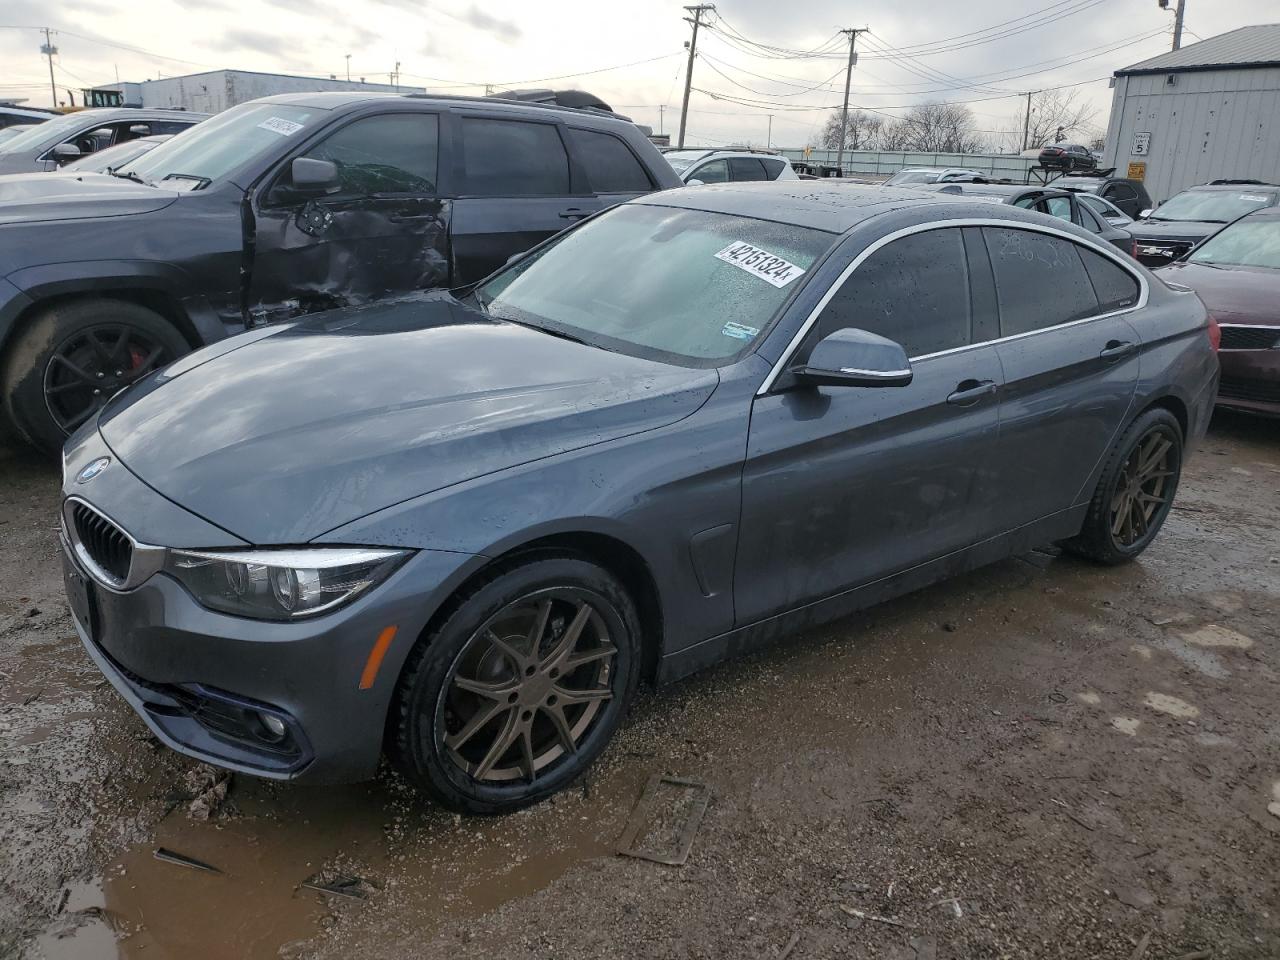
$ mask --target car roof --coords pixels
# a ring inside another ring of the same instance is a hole
[[[159,108],[143,108],[125,107],[109,108],[93,108],[77,111],[66,116],[74,116],[78,118],[94,119],[106,122],[141,116],[158,116],[163,118],[186,119],[205,119],[211,114],[183,110]]]
[[[718,184],[669,190],[646,195],[629,202],[633,204],[669,206],[765,220],[842,234],[866,220],[885,212],[906,207],[936,205],[945,207],[949,212],[966,199],[963,195],[949,195],[903,188],[801,180]],[[1011,219],[1020,219],[1021,208],[1010,207]],[[1042,222],[1038,216],[1027,212],[1031,222]]]
[[[1242,191],[1257,190],[1273,190],[1280,189],[1280,185],[1268,183],[1248,182],[1238,182],[1236,183],[1209,183],[1190,186],[1184,192],[1233,192],[1238,193]]]
[[[409,94],[350,91],[327,91],[271,95],[252,102],[285,104],[316,109],[332,110],[368,102],[395,100],[418,104],[468,105],[526,115],[531,111],[552,111],[566,114],[576,120],[592,120],[611,124],[622,123],[634,127],[634,123],[616,114],[527,100],[515,100],[492,96],[470,96],[439,94]]]
[[[1070,195],[1068,191],[1059,188],[1034,185],[987,183],[961,183],[938,184],[939,190],[960,191],[960,195],[977,195],[1014,197],[1030,193],[1046,197]]]

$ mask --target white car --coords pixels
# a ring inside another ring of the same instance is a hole
[[[911,167],[899,171],[885,181],[885,186],[892,185],[903,186],[917,184],[927,184],[971,181],[985,177],[983,173],[964,168]]]
[[[776,154],[751,151],[688,149],[665,152],[664,157],[687,185],[733,182],[799,179],[788,160]]]

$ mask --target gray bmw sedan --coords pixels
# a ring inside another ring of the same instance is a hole
[[[384,751],[413,783],[455,810],[496,814],[540,800],[574,781],[610,741],[641,679],[670,680],[755,645],[1052,540],[1103,564],[1132,560],[1152,542],[1170,510],[1186,450],[1205,431],[1218,377],[1212,322],[1195,294],[1169,286],[1089,232],[1029,211],[890,189],[802,183],[699,187],[650,195],[585,220],[470,289],[377,304],[257,329],[190,354],[121,392],[65,446],[62,518],[66,588],[81,639],[98,666],[166,745],[209,762],[260,776],[327,782],[371,777]]]

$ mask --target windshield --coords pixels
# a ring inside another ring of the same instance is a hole
[[[144,181],[153,184],[170,177],[198,183],[218,181],[229,172],[255,157],[298,135],[310,123],[328,112],[317,108],[305,108],[274,103],[251,102],[228,110],[196,125],[182,135],[160,145],[132,163],[128,169]]]
[[[676,151],[665,153],[663,156],[677,173],[682,173],[696,160],[706,155],[707,151],[703,150],[698,150],[694,151]]]
[[[96,116],[91,112],[79,112],[56,117],[32,127],[17,136],[0,143],[0,153],[7,153],[38,149],[49,141],[60,142],[71,137],[82,128],[93,129]]]
[[[1228,223],[1255,209],[1276,204],[1276,195],[1274,191],[1252,189],[1245,187],[1238,190],[1190,190],[1177,195],[1160,207],[1149,219],[1156,221],[1194,221]]]
[[[940,176],[940,171],[900,171],[886,181],[886,185],[897,185],[919,183],[931,184],[937,182]]]
[[[1280,270],[1280,217],[1267,216],[1247,219],[1230,225],[1207,240],[1194,250],[1187,259],[1191,262],[1218,265],[1264,267]]]
[[[530,325],[609,349],[687,365],[708,366],[745,352],[761,337],[786,298],[798,285],[802,275],[837,238],[824,231],[717,213],[629,203],[602,215],[482,284],[475,292],[478,303],[496,317]]]

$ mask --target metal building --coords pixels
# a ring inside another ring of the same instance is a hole
[[[1115,166],[1119,175],[1142,180],[1154,201],[1162,202],[1188,186],[1224,178],[1280,182],[1280,23],[1240,28],[1121,69],[1113,75],[1114,96],[1102,166]]]
[[[237,70],[218,70],[208,72],[144,81],[104,85],[85,92],[107,94],[119,92],[120,105],[153,108],[176,108],[208,113],[214,113],[247,101],[276,94],[324,91],[346,91],[424,93],[426,88],[398,85],[265,73]],[[99,105],[117,105],[105,102]]]

